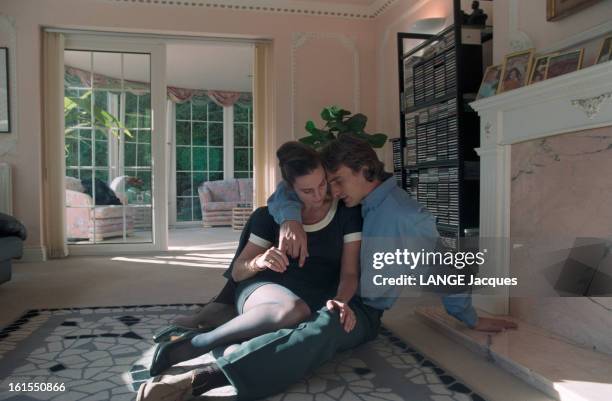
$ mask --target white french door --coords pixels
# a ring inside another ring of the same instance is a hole
[[[91,104],[90,111],[79,112],[69,120],[66,113],[66,175],[91,183],[93,203],[83,206],[76,201],[67,207],[67,231],[70,254],[105,254],[123,252],[162,251],[167,249],[167,207],[168,203],[166,161],[166,56],[165,45],[154,39],[127,37],[90,33],[67,33],[64,49],[66,76],[70,73],[71,80],[66,80],[66,99],[74,98],[81,107],[85,100]],[[113,188],[122,205],[100,205],[96,196],[96,179],[110,184],[115,181],[119,187]],[[87,219],[88,229],[80,231],[78,218]],[[78,207],[91,209],[84,214]],[[131,177],[129,182],[120,178]]]

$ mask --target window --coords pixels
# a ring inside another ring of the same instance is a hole
[[[253,178],[253,130],[252,107],[252,103],[245,104],[241,103],[236,103],[233,108],[234,144],[234,178]]]
[[[198,187],[205,181],[223,180],[224,176],[223,146],[224,140],[223,107],[207,99],[196,98],[187,102],[176,104],[176,169],[177,221],[188,221],[201,220],[201,210],[198,192]]]
[[[148,54],[79,51],[65,50],[64,55],[65,62],[64,81],[64,106],[66,175],[80,179],[84,186],[93,192],[102,187],[102,193],[82,195],[67,192],[66,224],[68,243],[127,242],[152,242],[152,205],[151,201],[152,175],[151,132],[151,100],[147,66],[150,60]],[[125,80],[125,72],[129,72],[136,80]],[[92,177],[103,182],[103,186],[91,183]],[[110,197],[109,187],[114,196]],[[132,71],[139,71],[135,76]],[[117,203],[115,196],[121,203]]]
[[[77,105],[74,109],[66,113],[65,120],[66,175],[80,179],[91,179],[95,170],[95,177],[104,181],[108,181],[110,174],[108,135],[106,130],[98,127],[94,129],[91,116],[92,108],[91,102],[93,97],[94,106],[108,111],[109,101],[119,96],[109,91],[98,90],[94,91],[90,88],[84,87],[78,79],[72,79],[70,75],[66,74],[65,89],[65,97]]]
[[[142,179],[144,188],[151,189],[151,172],[152,168],[151,159],[151,104],[150,93],[144,93],[134,94],[130,92],[125,92],[125,124],[131,135],[124,135],[124,174]]]

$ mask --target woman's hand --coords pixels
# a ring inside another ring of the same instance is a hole
[[[307,244],[307,236],[302,224],[297,221],[289,220],[282,223],[280,227],[279,240],[279,248],[294,258],[299,258],[299,266],[302,268],[308,255]]]
[[[271,247],[262,254],[256,257],[254,261],[254,265],[256,269],[260,271],[268,269],[281,273],[285,272],[289,263],[288,259],[284,252],[277,248]]]
[[[353,330],[356,324],[356,315],[348,305],[348,303],[343,302],[336,300],[328,300],[326,304],[329,311],[338,310],[340,315],[340,322],[347,333]]]

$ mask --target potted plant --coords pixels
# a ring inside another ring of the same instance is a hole
[[[382,148],[387,140],[387,135],[381,133],[369,134],[365,132],[365,128],[367,121],[367,117],[360,113],[354,114],[337,106],[331,106],[323,109],[321,113],[321,117],[325,122],[325,126],[321,129],[317,128],[311,119],[306,123],[305,128],[309,135],[298,140],[318,150],[324,146],[329,142],[337,138],[339,134],[346,133],[350,133],[368,142],[374,148]]]

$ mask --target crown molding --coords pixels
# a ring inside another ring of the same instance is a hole
[[[396,0],[377,0],[368,6],[297,0],[253,0],[248,2],[237,0],[101,0],[107,2],[126,4],[135,4],[143,6],[174,6],[224,10],[290,14],[356,19],[373,19],[385,13]]]

